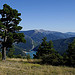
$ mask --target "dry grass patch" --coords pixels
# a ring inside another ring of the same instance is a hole
[[[7,61],[0,61],[0,75],[75,75],[75,68],[68,67],[62,66],[58,66],[44,65],[30,63],[26,63],[26,61],[29,62],[25,59],[7,59]]]
[[[28,59],[27,61],[27,59],[15,58],[7,58],[8,61],[12,61],[21,62],[33,63],[37,63],[41,61],[41,59]]]

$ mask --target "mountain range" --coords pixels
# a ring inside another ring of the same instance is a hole
[[[47,38],[47,41],[51,40],[64,39],[72,37],[75,37],[75,33],[70,32],[64,33],[52,31],[42,30],[43,29],[39,30],[32,30],[26,31],[22,31],[20,32],[25,33],[23,34],[28,36],[33,40],[38,43],[41,43],[42,42],[42,38],[45,37]]]
[[[56,50],[61,54],[65,52],[68,47],[68,43],[70,43],[74,40],[75,34],[74,32],[69,32],[65,33],[53,31],[45,30],[39,29],[41,30],[32,30],[24,31],[20,31],[20,33],[24,33],[26,41],[26,43],[22,43],[16,44],[14,45],[15,49],[15,54],[18,54],[25,55],[26,52],[30,52],[32,50],[36,51],[39,45],[42,41],[43,37],[46,37],[47,38],[47,42],[48,41],[52,40],[54,45],[55,50]]]
[[[39,45],[42,41],[43,37],[46,37],[47,38],[47,42],[48,41],[52,40],[54,45],[55,50],[56,50],[61,54],[63,54],[66,50],[68,47],[68,43],[70,43],[74,40],[75,34],[74,32],[69,32],[65,33],[53,31],[41,30],[43,29],[39,30],[33,30],[25,31],[21,31],[19,32],[24,33],[26,41],[25,45],[24,43],[20,43],[16,45],[18,48],[19,49],[20,48],[21,50],[21,47],[23,51],[30,52],[28,51],[32,50],[36,51]]]

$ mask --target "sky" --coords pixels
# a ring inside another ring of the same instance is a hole
[[[1,9],[3,8],[3,4],[7,4],[14,9],[18,10],[18,12],[22,14],[21,15],[22,20],[19,25],[23,27],[22,31],[23,29],[23,31],[37,29],[41,29],[53,31],[66,32],[75,32],[75,0],[0,0],[0,9]]]

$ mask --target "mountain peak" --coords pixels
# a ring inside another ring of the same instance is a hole
[[[46,30],[40,29],[38,30],[37,29],[33,30],[37,33],[40,32],[41,33],[46,32]]]
[[[60,33],[62,32],[53,31],[40,29],[39,30],[35,29],[34,32],[36,33],[40,33],[49,34],[52,33],[50,34],[56,33]]]

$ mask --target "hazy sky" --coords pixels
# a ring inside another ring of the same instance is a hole
[[[19,25],[20,25],[24,28],[21,30],[27,30],[38,29],[42,29],[54,31],[67,32],[75,32],[75,0],[0,0],[0,9],[3,7],[3,3],[4,5],[5,3],[9,5],[14,9],[17,9],[21,14],[22,21],[21,21]]]

